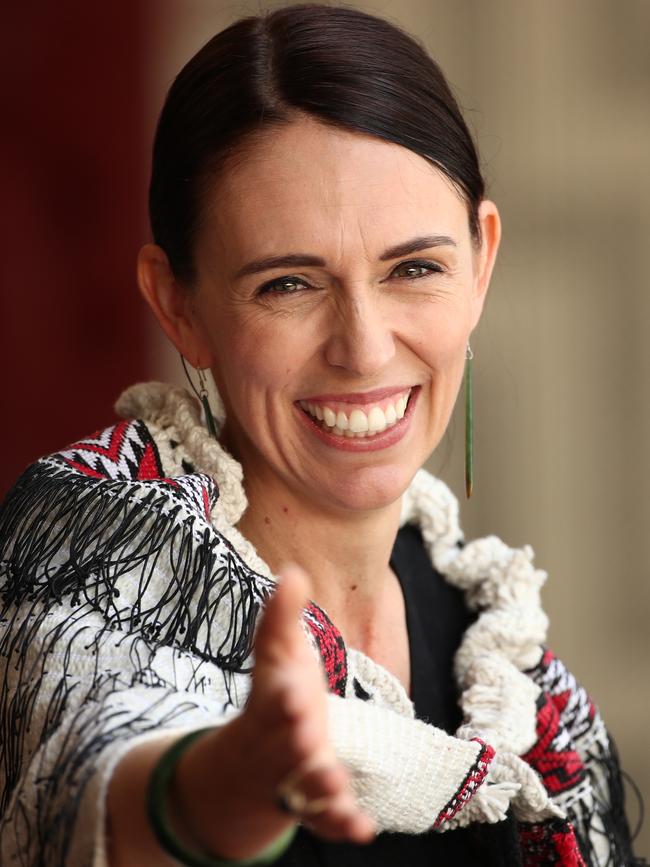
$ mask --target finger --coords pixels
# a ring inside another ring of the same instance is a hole
[[[374,839],[377,833],[377,827],[373,820],[366,814],[357,808],[355,812],[344,821],[343,830],[344,839],[357,844],[368,844]]]
[[[332,841],[346,840],[357,843],[366,843],[372,840],[376,832],[376,826],[369,816],[361,811],[350,791],[335,796],[329,800],[326,809],[314,816],[305,815],[303,821],[314,833],[323,838]]]
[[[291,795],[296,794],[299,800],[305,799],[306,805],[304,812],[306,816],[324,812],[324,807],[328,808],[339,797],[349,792],[348,775],[342,765],[335,760],[334,756],[325,755],[322,757],[311,755],[286,776],[278,787],[279,794],[287,794],[291,800]]]
[[[302,610],[307,603],[310,590],[310,584],[304,571],[294,564],[287,564],[281,571],[277,588],[268,601],[257,632],[255,645],[256,661],[275,663],[301,652],[304,639],[300,626]]]
[[[279,795],[286,800],[289,808],[294,807],[301,819],[318,835],[329,840],[349,840],[360,843],[366,843],[373,839],[376,829],[372,820],[360,808],[355,797],[348,772],[333,756],[326,753],[308,760],[304,772],[298,767],[283,780],[277,789]]]

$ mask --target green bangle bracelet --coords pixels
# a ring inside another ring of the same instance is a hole
[[[291,843],[297,831],[297,825],[292,826],[259,854],[251,858],[235,860],[228,860],[205,854],[189,852],[169,826],[166,808],[167,795],[178,761],[191,744],[202,735],[214,729],[204,728],[189,733],[173,743],[171,747],[162,755],[152,772],[147,789],[147,811],[149,821],[159,844],[169,855],[187,867],[261,867],[272,864],[284,853]]]

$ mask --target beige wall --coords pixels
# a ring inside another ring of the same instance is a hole
[[[512,544],[531,543],[550,576],[543,599],[551,618],[551,643],[595,696],[617,740],[625,766],[650,798],[650,757],[647,747],[650,694],[647,666],[650,661],[650,507],[646,491],[650,467],[645,447],[650,438],[650,359],[645,339],[650,321],[647,254],[650,239],[650,1],[641,0],[402,0],[355,4],[396,21],[421,38],[449,76],[479,142],[492,195],[500,206],[504,222],[504,241],[486,312],[474,339],[476,378],[476,495],[463,511],[468,536],[496,533]],[[157,105],[172,74],[209,36],[238,17],[278,4],[183,1],[167,3],[157,22],[161,63],[152,72],[151,93]],[[462,419],[460,414],[431,464],[460,495],[462,488]],[[160,354],[161,375],[177,376],[177,357]],[[647,822],[638,846],[639,854],[650,854],[650,831]]]

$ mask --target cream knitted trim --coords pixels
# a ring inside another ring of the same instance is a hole
[[[184,389],[161,383],[153,382],[134,385],[125,391],[115,404],[115,411],[124,418],[139,418],[152,422],[160,428],[174,427],[186,450],[199,470],[212,476],[220,489],[215,518],[224,520],[231,525],[237,524],[247,507],[247,502],[242,483],[243,475],[241,465],[215,440],[211,437],[202,423],[199,402]]]
[[[491,771],[492,779],[516,781],[521,788],[512,803],[518,818],[524,821],[539,820],[540,816],[564,815],[552,802],[537,774],[519,757],[536,743],[536,702],[541,689],[523,672],[538,663],[542,656],[548,621],[541,607],[540,589],[547,577],[545,572],[532,568],[533,552],[531,548],[513,549],[494,536],[473,541],[461,548],[463,538],[458,522],[458,503],[446,485],[421,469],[404,495],[401,520],[419,525],[433,563],[449,582],[464,590],[470,606],[481,611],[475,623],[468,628],[455,660],[455,674],[462,692],[461,701],[466,723],[456,732],[460,738],[481,737],[497,749],[497,760]]]
[[[420,469],[403,497],[401,522],[418,524],[434,565],[445,578],[465,592],[469,605],[481,612],[466,634],[455,659],[455,672],[461,690],[465,723],[456,734],[463,742],[478,737],[492,745],[498,752],[485,783],[447,826],[503,817],[510,799],[518,819],[530,821],[563,814],[550,799],[538,775],[519,756],[536,742],[536,699],[540,690],[523,671],[540,661],[548,623],[540,602],[540,590],[547,573],[534,569],[532,548],[512,549],[495,537],[480,539],[461,547],[463,536],[458,521],[458,502],[444,483]],[[224,532],[250,567],[268,577],[271,572],[252,546],[234,527],[247,507],[241,465],[214,440],[201,422],[199,404],[188,392],[159,382],[134,385],[119,398],[115,409],[122,417],[139,418],[160,428],[173,428],[197,470],[213,476],[221,492],[212,516],[217,529]],[[413,707],[398,679],[361,652],[349,648],[350,682],[355,672],[373,690],[375,702],[405,717],[413,717]]]
[[[415,713],[413,704],[400,681],[385,668],[360,651],[353,648],[347,647],[348,667],[349,673],[346,694],[350,697],[354,695],[353,681],[355,677],[364,685],[372,687],[373,691],[373,700],[376,705],[388,708],[403,716],[414,718]]]

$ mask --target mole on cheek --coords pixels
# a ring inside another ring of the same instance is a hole
[[[264,522],[266,525],[270,525],[271,523],[270,517],[266,516],[265,515]]]
[[[357,584],[353,584],[349,586],[351,591],[355,591],[356,590],[358,585]]]
[[[283,512],[286,514],[288,514],[288,507],[284,506],[283,507]]]

